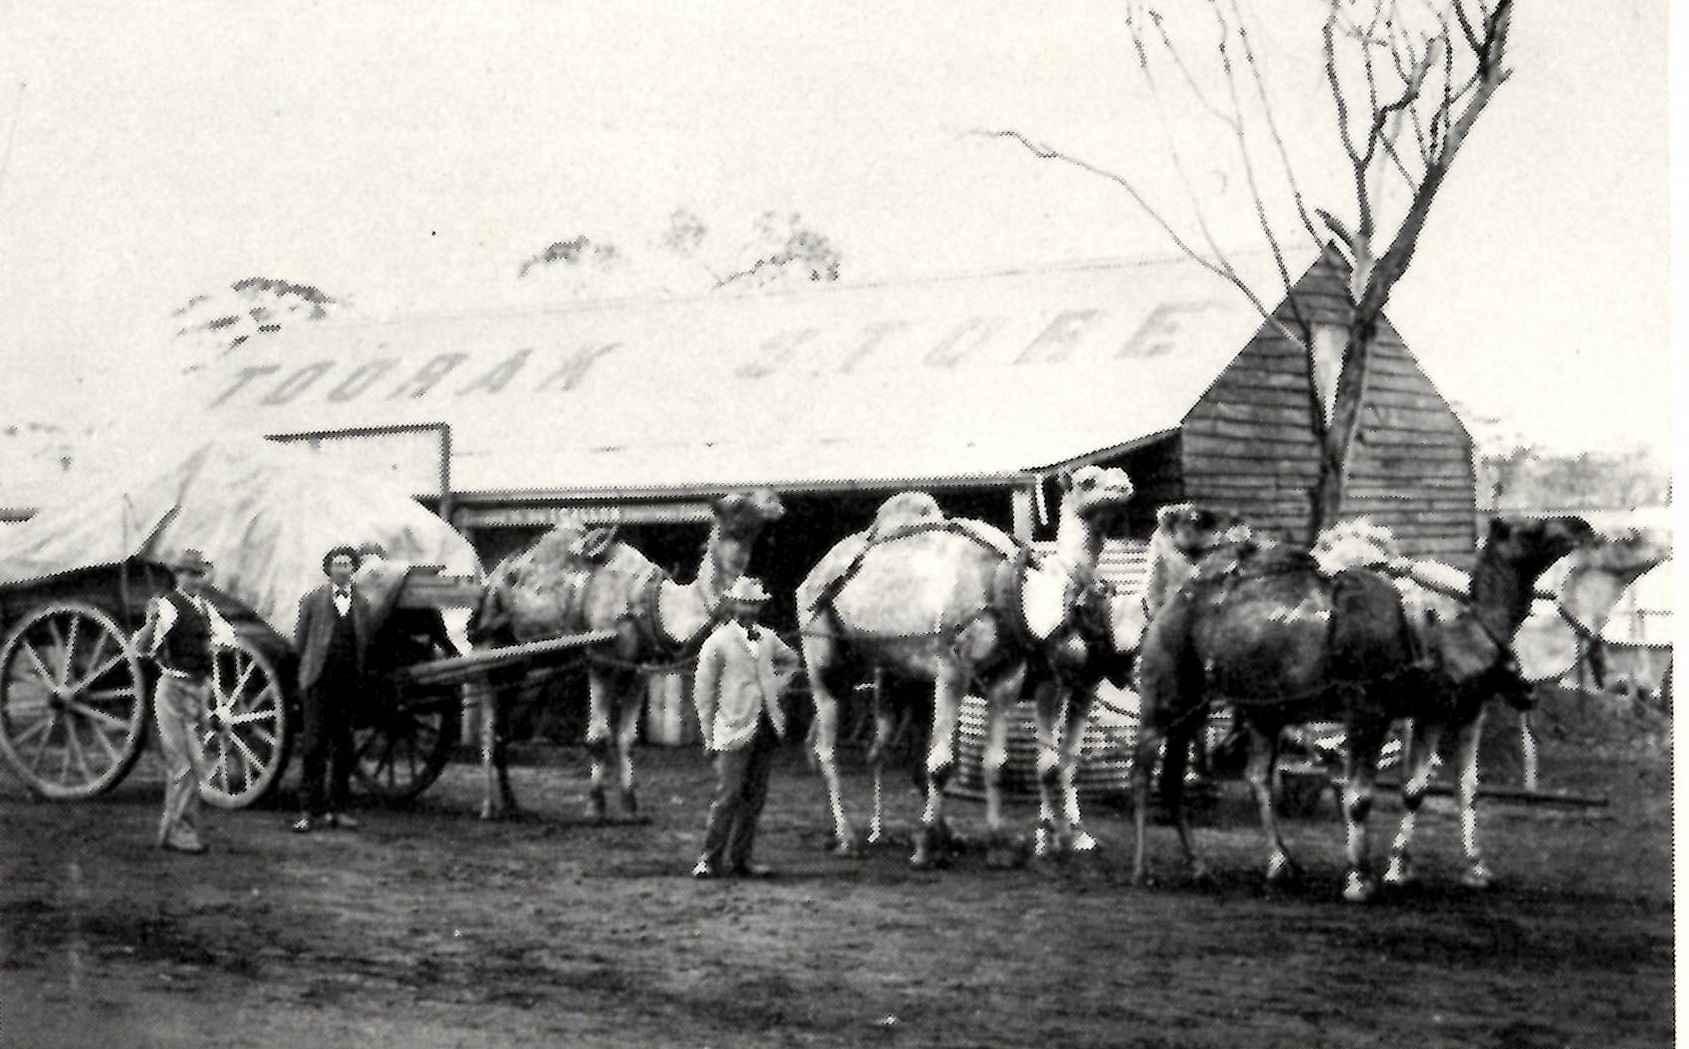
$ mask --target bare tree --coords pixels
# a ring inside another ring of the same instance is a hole
[[[1139,69],[1164,118],[1163,92],[1179,89],[1227,135],[1261,234],[1277,265],[1283,295],[1248,286],[1219,244],[1179,144],[1187,129],[1167,129],[1172,164],[1190,198],[1194,229],[1184,228],[1132,178],[1040,142],[1013,128],[985,132],[1017,143],[1040,158],[1065,163],[1111,180],[1150,216],[1179,249],[1237,287],[1271,323],[1304,348],[1313,369],[1312,327],[1292,296],[1289,323],[1274,315],[1273,306],[1293,287],[1286,248],[1299,243],[1315,251],[1334,243],[1350,266],[1350,313],[1330,418],[1319,403],[1311,414],[1322,454],[1318,485],[1311,495],[1313,531],[1334,520],[1343,499],[1348,463],[1366,398],[1371,352],[1384,306],[1408,269],[1436,198],[1470,132],[1510,73],[1506,64],[1513,0],[1320,0],[1319,52],[1351,198],[1347,206],[1312,207],[1305,196],[1293,145],[1269,86],[1270,78],[1239,0],[1131,4],[1127,14]],[[1195,49],[1176,30],[1190,29],[1193,16],[1209,27],[1207,42]]]

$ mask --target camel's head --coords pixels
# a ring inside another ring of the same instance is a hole
[[[1600,540],[1597,533],[1583,518],[1574,516],[1552,516],[1548,517],[1493,517],[1483,549],[1486,554],[1511,564],[1527,578],[1534,580],[1556,562],[1577,549],[1594,545]]]
[[[722,537],[744,543],[752,542],[766,525],[781,518],[786,510],[777,493],[771,489],[763,488],[744,491],[729,492],[711,501],[711,509]]]
[[[513,573],[512,558],[507,558],[488,573],[487,583],[476,606],[473,610],[468,625],[468,636],[471,644],[477,647],[512,643],[515,639],[509,596]]]
[[[1174,551],[1193,562],[1219,546],[1247,541],[1252,533],[1250,527],[1241,517],[1233,513],[1188,503],[1163,506],[1157,511],[1157,524],[1151,547]]]
[[[1549,568],[1537,581],[1537,596],[1552,595],[1557,608],[1551,613],[1539,611],[1531,617],[1514,638],[1522,663],[1532,660],[1537,667],[1553,667],[1557,673],[1571,668],[1577,657],[1578,638],[1567,626],[1568,622],[1589,633],[1600,633],[1625,590],[1641,576],[1672,557],[1670,536],[1651,530],[1628,529],[1600,537],[1595,544],[1579,547]],[[1531,675],[1536,681],[1547,677],[1549,671],[1533,670]]]
[[[1574,550],[1567,558],[1575,570],[1598,571],[1621,578],[1628,583],[1672,557],[1672,541],[1669,535],[1660,530],[1629,528],[1599,535],[1594,543]]]
[[[1117,533],[1125,526],[1127,505],[1134,493],[1134,488],[1126,472],[1121,469],[1086,465],[1070,472],[1064,470],[1059,476],[1064,502],[1100,535],[1112,535]]]

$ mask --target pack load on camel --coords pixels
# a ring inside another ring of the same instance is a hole
[[[1486,884],[1491,876],[1479,854],[1472,803],[1477,781],[1477,740],[1485,705],[1495,696],[1526,704],[1530,696],[1514,653],[1513,639],[1531,612],[1537,579],[1569,554],[1578,559],[1565,578],[1586,579],[1608,572],[1627,573],[1661,554],[1656,545],[1633,535],[1603,540],[1581,518],[1494,519],[1477,554],[1469,585],[1444,607],[1420,592],[1436,569],[1420,565],[1417,579],[1375,560],[1372,567],[1349,567],[1328,556],[1326,571],[1314,556],[1298,549],[1249,543],[1226,547],[1204,558],[1191,578],[1175,592],[1146,632],[1137,673],[1143,721],[1134,791],[1137,802],[1134,876],[1144,878],[1145,814],[1153,756],[1165,741],[1162,791],[1190,869],[1201,874],[1181,800],[1187,747],[1210,703],[1228,702],[1251,738],[1247,778],[1256,797],[1268,848],[1267,878],[1274,881],[1294,870],[1276,824],[1270,779],[1281,729],[1313,721],[1339,721],[1344,730],[1343,812],[1349,833],[1345,899],[1364,901],[1375,891],[1366,830],[1380,750],[1392,723],[1411,718],[1420,746],[1410,746],[1403,792],[1408,812],[1395,851],[1403,855],[1430,776],[1430,756],[1440,735],[1451,730],[1458,736],[1461,816],[1470,883]],[[1567,616],[1592,615],[1585,599],[1597,589],[1582,583],[1564,591]]]
[[[857,847],[857,837],[843,806],[836,756],[840,696],[871,675],[885,685],[875,695],[890,695],[914,682],[931,683],[934,700],[925,766],[927,799],[912,861],[918,867],[936,863],[947,835],[943,818],[943,790],[955,767],[955,731],[962,697],[975,689],[986,701],[986,747],[982,763],[991,864],[1010,862],[1019,850],[1003,831],[1000,774],[1006,758],[1007,713],[1021,696],[1032,695],[1039,756],[1040,821],[1033,848],[1038,852],[1096,847],[1081,820],[1074,770],[1095,686],[1106,675],[1123,680],[1145,623],[1142,602],[1112,593],[1095,575],[1103,540],[1121,526],[1133,486],[1123,471],[1087,466],[1064,475],[1055,551],[1043,558],[986,523],[946,517],[926,493],[903,493],[885,502],[871,527],[838,543],[809,574],[797,593],[800,634],[816,708],[813,743],[828,791],[836,850],[847,854]],[[887,703],[876,703],[876,741],[869,755],[875,774],[875,810],[869,841],[881,838],[880,764],[895,718]]]
[[[722,594],[746,571],[754,545],[764,528],[784,515],[784,507],[773,490],[763,489],[725,494],[711,501],[713,521],[697,574],[690,583],[680,583],[619,537],[613,527],[592,527],[575,517],[560,523],[528,549],[503,561],[490,573],[486,593],[471,622],[470,636],[479,645],[495,646],[577,634],[608,633],[611,645],[587,657],[590,707],[585,744],[592,761],[588,813],[597,820],[605,817],[609,762],[616,758],[622,807],[630,816],[638,813],[632,753],[645,696],[646,675],[684,667],[724,612]],[[510,711],[523,671],[489,675],[495,687],[485,690],[483,754],[486,779],[481,816],[487,819],[516,808],[505,762]]]

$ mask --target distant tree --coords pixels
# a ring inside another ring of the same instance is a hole
[[[235,281],[227,290],[195,296],[171,314],[177,325],[176,336],[191,348],[184,370],[192,370],[204,366],[208,360],[237,348],[250,340],[300,323],[321,321],[346,304],[313,285],[296,283],[281,279],[254,277]]]
[[[586,235],[580,235],[570,240],[554,242],[546,248],[525,260],[518,267],[518,279],[525,277],[532,271],[545,267],[560,269],[611,268],[621,264],[622,255],[614,244],[596,242]]]
[[[798,213],[780,213],[769,211],[760,216],[755,224],[756,235],[740,253],[742,265],[720,279],[717,286],[820,283],[839,280],[842,255],[826,236],[804,225]]]
[[[1016,142],[1039,158],[1065,163],[1113,182],[1184,252],[1236,287],[1284,336],[1303,347],[1313,372],[1312,325],[1291,299],[1294,318],[1285,322],[1272,312],[1294,284],[1285,245],[1300,241],[1309,257],[1329,243],[1338,246],[1349,264],[1351,305],[1330,418],[1322,401],[1311,406],[1314,436],[1323,451],[1317,487],[1310,494],[1310,534],[1335,518],[1345,490],[1350,452],[1360,428],[1374,340],[1390,293],[1406,273],[1437,196],[1472,129],[1510,73],[1507,63],[1514,0],[1325,0],[1272,16],[1281,23],[1308,11],[1307,28],[1318,31],[1323,88],[1331,103],[1331,129],[1287,125],[1285,95],[1272,93],[1251,20],[1238,0],[1127,0],[1126,19],[1145,89],[1161,114],[1169,161],[1189,197],[1186,220],[1147,196],[1137,180],[1041,142],[1016,129],[994,129],[984,134]],[[1203,166],[1246,193],[1258,230],[1277,263],[1279,288],[1250,287],[1217,241],[1208,211],[1214,194],[1191,177],[1184,157],[1194,144],[1224,143],[1201,154]],[[1310,156],[1292,157],[1298,148],[1316,153],[1332,148],[1352,194],[1346,205],[1313,206],[1302,190]],[[1169,121],[1165,101],[1176,96],[1200,119]],[[1278,88],[1305,91],[1306,77]]]
[[[725,248],[702,218],[689,208],[677,208],[646,252],[624,252],[615,242],[585,234],[558,241],[518,264],[517,280],[534,278],[543,273],[564,279],[560,290],[577,295],[636,294],[686,294],[723,288],[813,283],[839,280],[843,256],[829,238],[805,224],[800,214],[769,211],[757,217],[748,236],[736,246]]]
[[[1671,500],[1671,469],[1652,452],[1644,448],[1609,451],[1561,452],[1526,443],[1484,450],[1478,458],[1479,508],[1486,511],[1537,512],[1556,510],[1605,510],[1667,505]]]

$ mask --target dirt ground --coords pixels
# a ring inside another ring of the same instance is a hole
[[[1046,866],[993,872],[967,852],[947,871],[911,872],[904,840],[852,861],[826,855],[823,786],[794,750],[782,755],[758,854],[779,870],[772,881],[695,882],[684,876],[700,842],[710,772],[700,751],[641,750],[646,822],[584,823],[584,759],[578,750],[545,748],[546,761],[514,772],[526,817],[488,825],[474,818],[479,782],[472,766],[455,766],[409,811],[367,811],[361,831],[291,835],[289,794],[275,808],[218,815],[208,856],[168,855],[150,847],[161,784],[150,756],[110,797],[71,805],[36,802],[0,773],[0,1046],[1112,1046],[1667,1046],[1674,1041],[1671,757],[1660,748],[1601,754],[1551,739],[1543,755],[1544,788],[1607,798],[1600,807],[1489,802],[1481,818],[1498,885],[1481,894],[1459,886],[1457,829],[1447,799],[1435,799],[1421,825],[1421,882],[1361,908],[1339,902],[1342,829],[1329,802],[1288,829],[1308,873],[1298,885],[1266,894],[1257,881],[1263,854],[1240,785],[1225,785],[1198,838],[1220,876],[1200,886],[1180,879],[1171,829],[1155,828],[1151,845],[1160,883],[1137,889],[1126,880],[1124,813],[1093,812],[1102,852]],[[919,809],[903,775],[896,779],[891,827],[906,840]],[[952,808],[963,831],[979,828],[980,806],[960,801]],[[854,812],[866,810],[867,776],[849,770]],[[1383,840],[1401,809],[1385,799],[1373,819]]]

